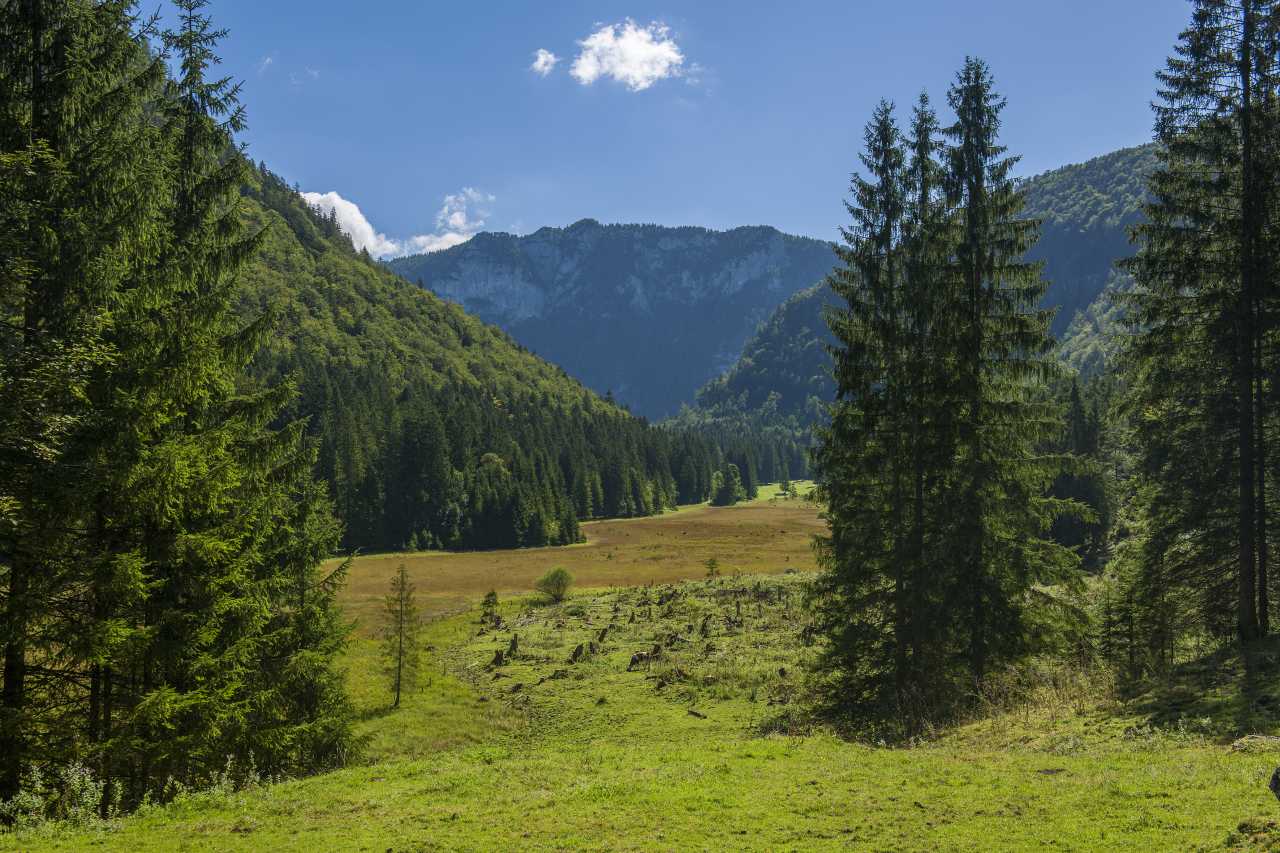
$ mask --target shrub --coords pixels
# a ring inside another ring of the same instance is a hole
[[[492,621],[496,614],[498,606],[498,597],[495,590],[490,590],[484,597],[481,604],[482,616],[482,621]]]
[[[564,600],[573,581],[572,575],[565,569],[561,567],[554,567],[535,583],[535,590],[545,595],[554,602],[560,602]]]

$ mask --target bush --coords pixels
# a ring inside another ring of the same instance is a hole
[[[545,595],[554,602],[560,602],[564,600],[573,582],[572,575],[565,569],[561,567],[555,567],[548,571],[535,585],[535,590]]]
[[[490,590],[484,597],[482,601],[481,608],[482,612],[481,616],[482,620],[488,622],[493,620],[497,612],[498,604],[498,597],[495,590]]]

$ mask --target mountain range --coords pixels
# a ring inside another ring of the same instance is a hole
[[[316,445],[318,471],[327,482],[351,545],[487,547],[572,541],[581,518],[652,513],[679,500],[701,500],[711,473],[731,450],[764,475],[781,467],[773,459],[800,458],[796,429],[758,432],[753,413],[780,414],[802,427],[818,419],[831,393],[822,306],[831,297],[822,280],[832,264],[831,244],[758,226],[727,231],[583,222],[524,235],[484,234],[448,251],[379,264],[353,248],[333,216],[324,216],[262,166],[244,193],[246,217],[263,235],[263,250],[239,278],[245,318],[268,312],[277,317],[279,333],[254,362],[262,379],[296,378],[300,392],[291,415],[305,417]],[[1126,230],[1139,219],[1143,178],[1155,163],[1153,147],[1120,151],[1026,181],[1027,214],[1043,221],[1043,237],[1033,256],[1044,261],[1064,359],[1083,371],[1097,370],[1109,355],[1107,332],[1118,320],[1105,289],[1125,286],[1112,264],[1130,252]],[[683,433],[652,429],[625,410],[659,419],[696,400]]]
[[[1043,304],[1057,309],[1051,328],[1060,341],[1060,356],[1070,367],[1087,374],[1101,370],[1112,349],[1109,336],[1119,319],[1109,295],[1127,284],[1124,276],[1116,271],[1115,262],[1133,254],[1129,230],[1140,221],[1145,179],[1156,166],[1156,146],[1149,145],[1122,150],[1030,178],[1022,186],[1026,199],[1025,216],[1041,220],[1041,239],[1028,257],[1044,263],[1044,275],[1050,282]],[[772,413],[810,423],[820,416],[822,403],[834,395],[826,346],[833,341],[821,314],[834,297],[823,284],[804,289],[778,307],[749,340],[735,365],[699,391],[698,406],[713,412],[758,413],[768,404]]]
[[[785,412],[800,413],[810,396],[825,398],[831,391],[825,377],[824,324],[821,319],[822,281],[835,262],[830,243],[759,226],[720,232],[700,228],[602,224],[587,218],[564,228],[543,228],[525,236],[487,232],[448,250],[390,260],[390,269],[507,331],[519,343],[561,367],[598,393],[611,395],[636,413],[658,420],[698,398],[703,405],[721,405],[747,391],[748,406],[761,404],[767,389],[777,390]],[[1131,253],[1128,231],[1140,219],[1145,177],[1155,165],[1155,146],[1148,145],[1115,152],[1025,180],[1026,216],[1042,220],[1041,239],[1029,257],[1042,262],[1050,284],[1044,304],[1058,309],[1051,331],[1062,337],[1106,288],[1115,261]],[[1086,325],[1071,331],[1077,349],[1094,347]]]
[[[771,227],[744,227],[722,232],[693,227],[670,228],[653,225],[604,225],[586,218],[565,228],[543,228],[526,236],[485,232],[449,250],[391,260],[390,269],[507,331],[516,340],[602,394],[609,392],[636,413],[655,419],[675,413],[681,404],[692,401],[697,389],[736,362],[749,336],[780,302],[824,277],[834,257],[829,243],[785,234]]]

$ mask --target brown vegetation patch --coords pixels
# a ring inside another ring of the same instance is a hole
[[[415,587],[419,609],[427,616],[455,611],[475,602],[492,588],[500,595],[531,592],[537,579],[554,566],[563,566],[573,574],[576,587],[613,587],[668,583],[705,576],[707,559],[716,558],[723,574],[752,574],[815,570],[816,566],[811,548],[812,536],[826,528],[813,504],[795,500],[771,502],[763,500],[733,507],[694,506],[656,517],[590,522],[582,525],[588,543],[565,547],[476,552],[432,552],[362,556],[355,559],[341,600],[348,614],[358,619],[358,632],[368,636],[375,628],[379,604],[397,567],[403,562]]]

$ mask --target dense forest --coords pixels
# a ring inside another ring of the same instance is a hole
[[[163,30],[129,1],[39,0],[0,6],[0,399],[0,642],[3,646],[3,690],[0,696],[0,802],[31,784],[34,765],[88,767],[103,815],[227,773],[228,755],[268,774],[308,771],[341,762],[355,753],[350,711],[334,661],[346,631],[333,603],[346,565],[323,567],[332,554],[355,548],[492,548],[575,543],[581,519],[654,514],[682,502],[731,502],[753,495],[760,477],[803,468],[803,448],[761,437],[654,427],[585,387],[455,306],[399,278],[353,247],[347,235],[264,166],[252,166],[234,140],[246,121],[234,82],[211,75],[220,37],[201,0],[178,0],[175,27]]]
[[[333,662],[347,631],[333,604],[346,566],[323,567],[342,537],[325,488],[312,474],[316,447],[288,409],[295,390],[286,382],[254,380],[248,364],[272,334],[268,316],[235,313],[235,281],[263,241],[243,223],[238,204],[249,169],[230,142],[244,121],[234,84],[211,75],[218,35],[196,0],[180,0],[173,29],[161,32],[127,2],[40,2],[0,4],[0,414],[0,642],[3,653],[3,689],[0,693],[0,802],[36,787],[41,769],[79,767],[95,780],[87,805],[105,815],[254,764],[268,773],[304,772],[341,763],[354,745],[342,675]]]
[[[648,515],[683,502],[706,499],[711,471],[723,465],[720,446],[688,432],[654,428],[583,386],[459,307],[409,284],[355,249],[333,219],[311,208],[293,189],[260,165],[247,185],[242,206],[249,228],[261,235],[261,249],[238,277],[238,306],[243,316],[274,316],[276,333],[255,355],[252,372],[265,382],[293,378],[299,389],[287,415],[304,421],[318,448],[317,472],[330,487],[348,547],[492,548],[577,542],[579,521],[591,518]]]

